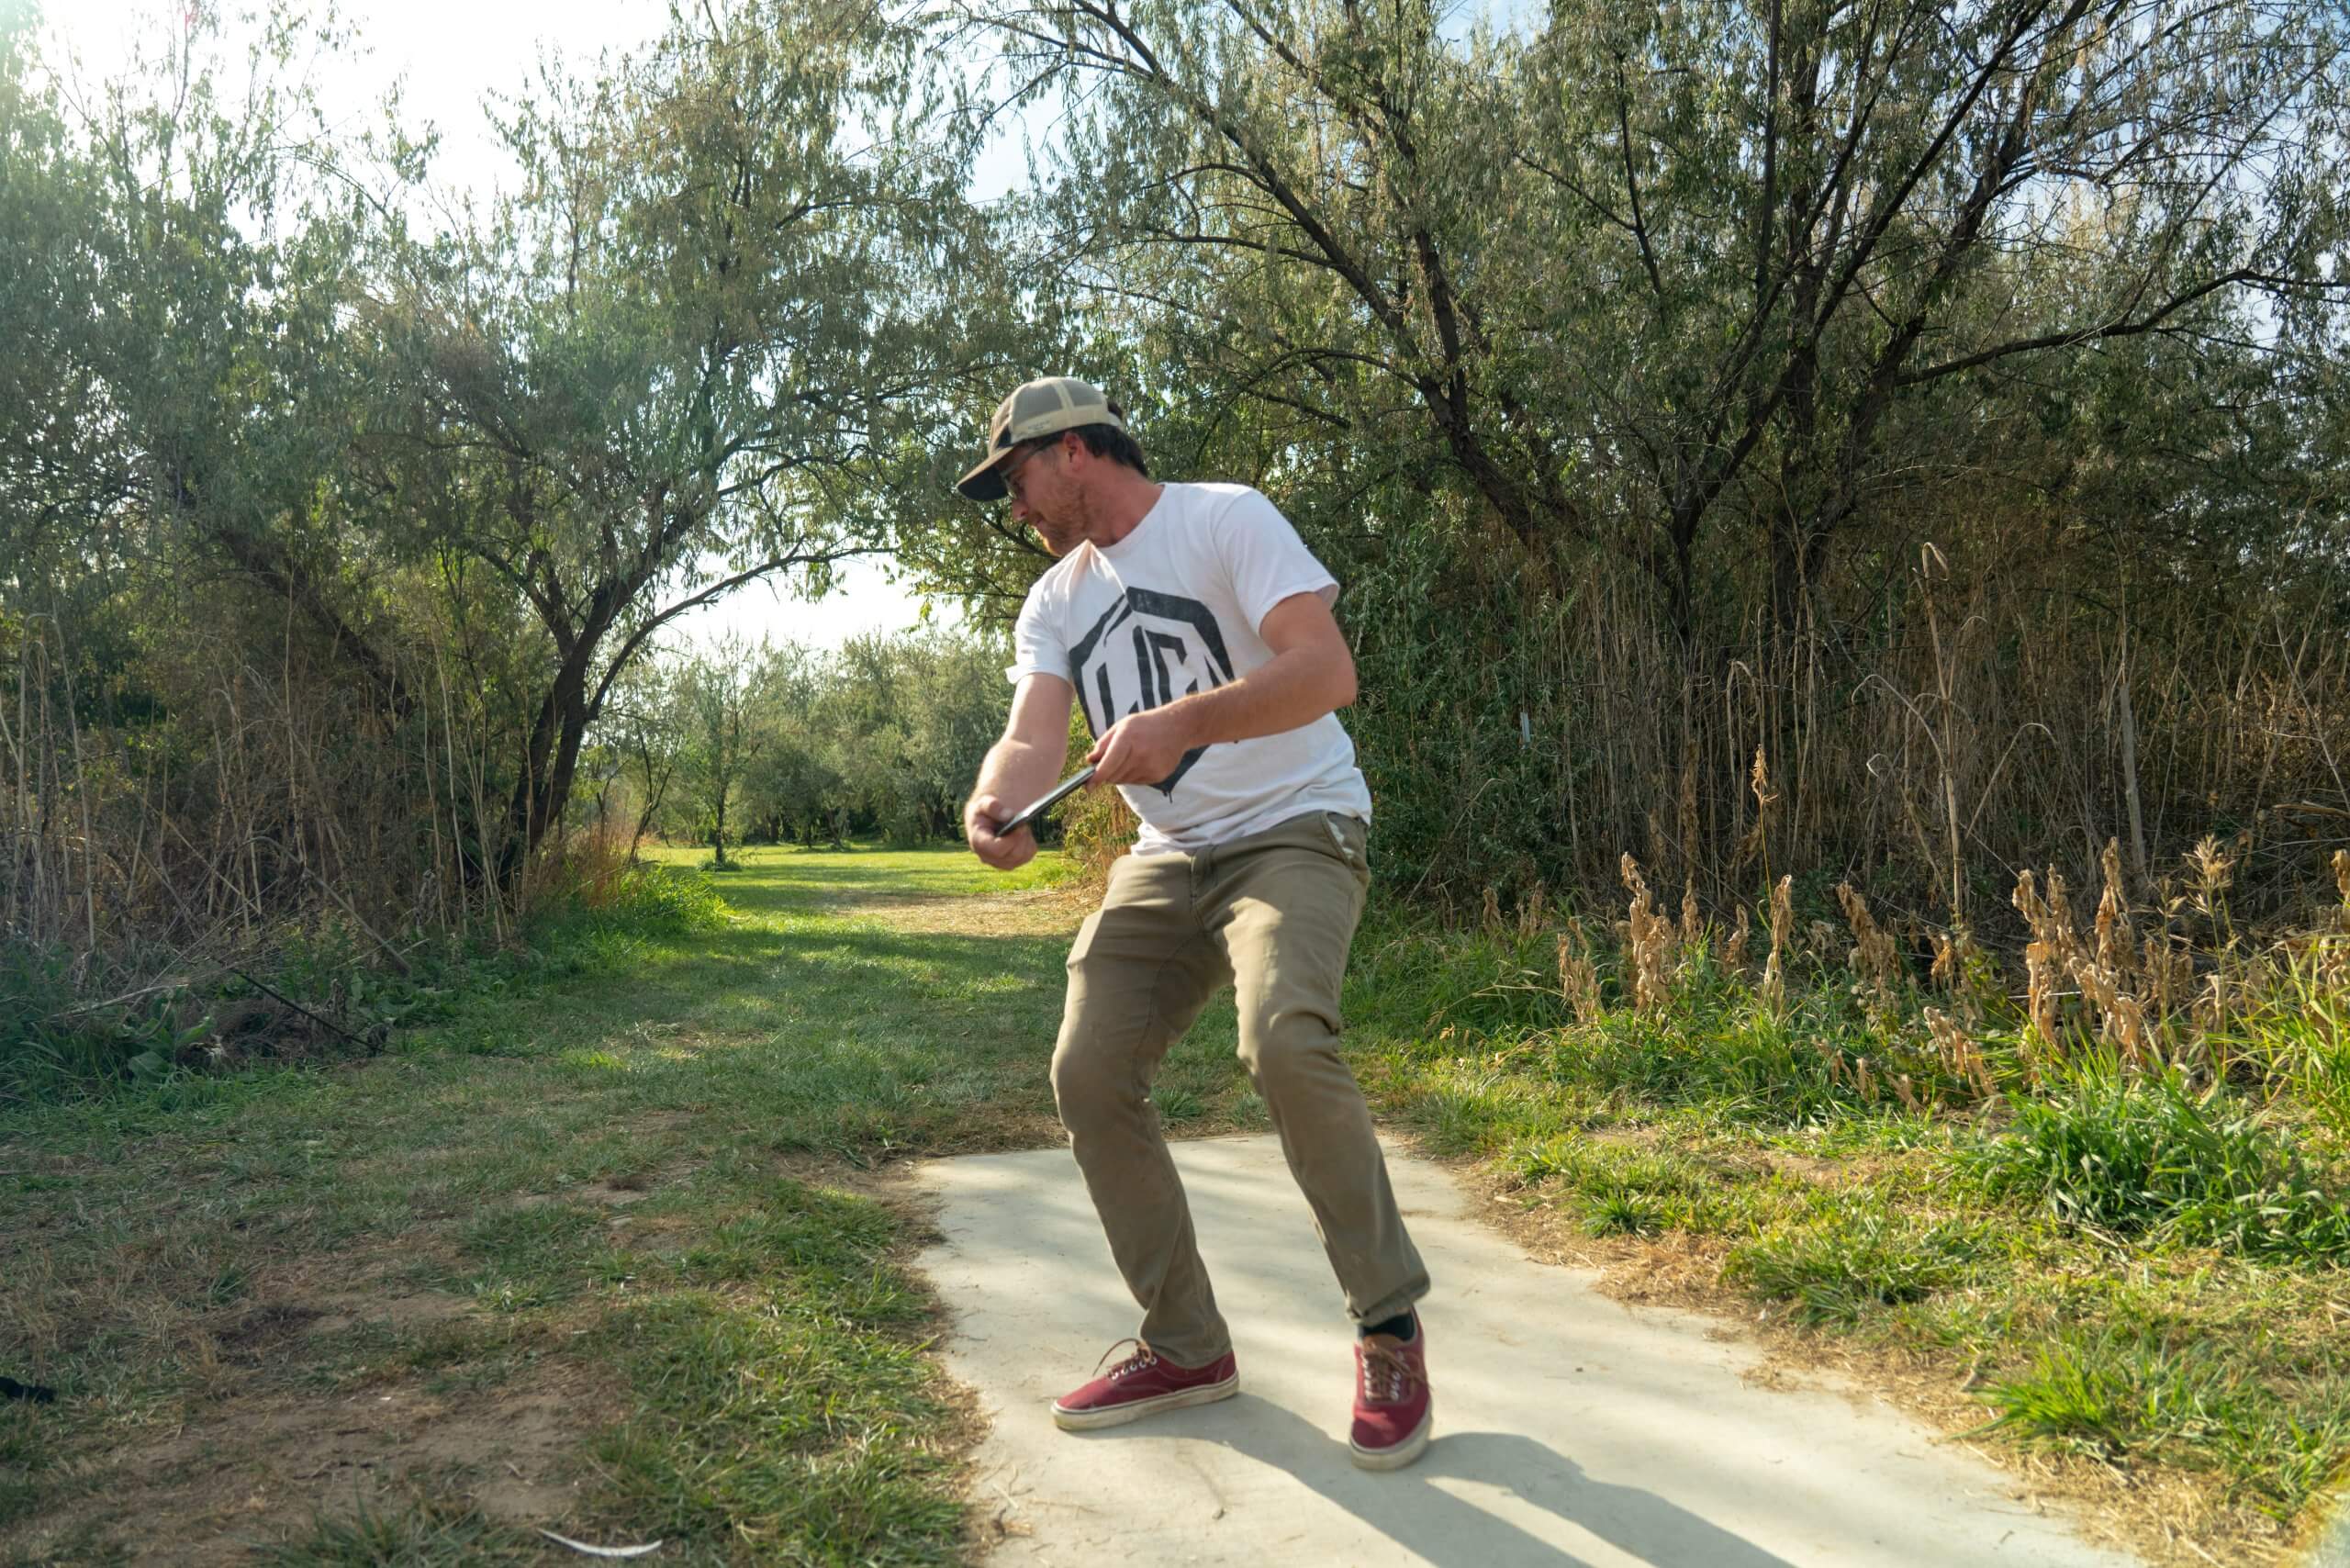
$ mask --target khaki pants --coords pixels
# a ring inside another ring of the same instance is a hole
[[[1178,1366],[1203,1366],[1231,1348],[1194,1240],[1187,1203],[1147,1090],[1158,1062],[1223,983],[1234,983],[1238,1007],[1238,1051],[1265,1103],[1355,1320],[1370,1324],[1401,1313],[1429,1289],[1424,1265],[1404,1229],[1364,1099],[1337,1049],[1343,969],[1369,886],[1365,823],[1347,814],[1313,812],[1194,855],[1125,856],[1113,865],[1102,907],[1083,924],[1068,960],[1069,991],[1051,1075],[1059,1113],[1123,1277],[1145,1313],[1139,1337]]]

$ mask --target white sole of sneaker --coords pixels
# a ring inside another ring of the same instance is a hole
[[[1095,1411],[1067,1410],[1057,1403],[1051,1407],[1055,1425],[1065,1430],[1087,1430],[1120,1425],[1164,1411],[1220,1401],[1237,1394],[1238,1388],[1237,1375],[1215,1383]]]
[[[1349,1442],[1352,1462],[1357,1467],[1375,1471],[1386,1471],[1399,1469],[1413,1462],[1430,1443],[1433,1430],[1433,1402],[1416,1430],[1403,1441],[1387,1450],[1371,1450]]]

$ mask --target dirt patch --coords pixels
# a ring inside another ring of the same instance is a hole
[[[332,1293],[313,1298],[315,1312],[307,1327],[309,1335],[321,1337],[366,1325],[378,1325],[404,1334],[473,1316],[476,1309],[468,1299],[437,1292],[383,1290]]]
[[[274,1348],[286,1339],[298,1336],[327,1314],[320,1307],[292,1302],[274,1302],[251,1307],[215,1331],[211,1337],[221,1359],[233,1364],[254,1365],[262,1363]]]
[[[1919,1352],[1866,1344],[1797,1325],[1720,1280],[1728,1240],[1673,1232],[1654,1238],[1589,1236],[1573,1215],[1476,1160],[1425,1155],[1486,1194],[1489,1221],[1539,1261],[1595,1271],[1601,1294],[1630,1305],[1665,1306],[1716,1318],[1716,1337],[1741,1338],[1759,1347],[1765,1359],[1748,1377],[1769,1386],[1817,1385],[1821,1372],[1871,1393],[1926,1423],[1953,1445],[2026,1483],[2031,1506],[2065,1505],[2092,1538],[2135,1552],[2160,1568],[2199,1568],[2221,1562],[2238,1568],[2283,1564],[2291,1553],[2284,1527],[2247,1508],[2231,1507],[2218,1487],[2180,1474],[2132,1472],[2087,1456],[2028,1451],[1996,1442],[1968,1440],[1990,1415],[1971,1394],[1980,1384],[1979,1370]],[[1847,1163],[1772,1152],[1772,1167],[1832,1186],[1854,1176]]]
[[[621,1389],[601,1369],[540,1361],[525,1383],[460,1392],[431,1390],[420,1376],[328,1397],[279,1390],[241,1393],[203,1403],[168,1437],[119,1446],[84,1476],[84,1492],[15,1530],[0,1530],[0,1548],[38,1558],[57,1544],[114,1534],[138,1562],[205,1568],[248,1561],[254,1547],[301,1539],[321,1519],[397,1513],[420,1496],[471,1506],[495,1520],[559,1528],[578,1511],[586,1471],[579,1455],[588,1436],[626,1414]],[[246,1315],[260,1334],[283,1337],[297,1320],[323,1326],[334,1314],[308,1317],[280,1306]]]
[[[563,1204],[584,1203],[610,1208],[624,1207],[643,1200],[652,1191],[655,1179],[649,1174],[633,1174],[566,1187],[555,1193],[525,1194],[514,1200],[514,1207],[526,1209]]]

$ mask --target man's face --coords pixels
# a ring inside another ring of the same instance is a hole
[[[1049,551],[1057,556],[1069,553],[1083,538],[1079,498],[1069,471],[1064,438],[1041,443],[1008,464],[1002,474],[1014,520],[1034,528]]]

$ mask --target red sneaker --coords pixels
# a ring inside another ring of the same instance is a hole
[[[1230,1397],[1237,1392],[1237,1361],[1230,1350],[1204,1368],[1184,1368],[1161,1358],[1139,1338],[1119,1342],[1102,1359],[1103,1364],[1131,1343],[1136,1350],[1110,1371],[1053,1402],[1052,1412],[1056,1424],[1064,1429],[1076,1430],[1114,1426],[1169,1409],[1205,1404]]]
[[[1397,1469],[1411,1463],[1428,1444],[1433,1431],[1432,1399],[1426,1370],[1425,1331],[1414,1312],[1414,1337],[1407,1342],[1382,1334],[1359,1338],[1356,1348],[1357,1376],[1350,1436],[1351,1459],[1358,1467],[1375,1470]]]

